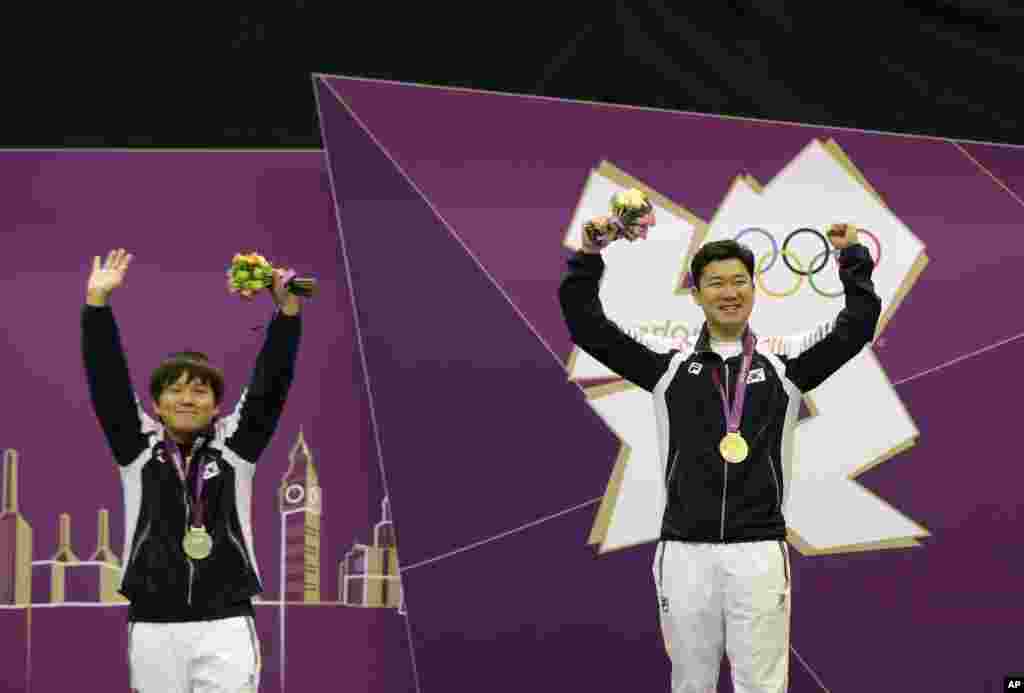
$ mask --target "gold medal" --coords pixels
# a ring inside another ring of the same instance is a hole
[[[185,536],[182,543],[184,551],[190,558],[199,560],[204,559],[210,555],[213,545],[212,539],[204,527],[190,527]]]
[[[746,460],[749,453],[749,449],[747,443],[739,433],[732,432],[724,436],[720,443],[719,448],[722,456],[727,462],[734,463],[740,463]]]

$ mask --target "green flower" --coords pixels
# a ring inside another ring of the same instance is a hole
[[[261,290],[264,286],[263,282],[257,280],[253,280],[245,283],[245,288],[252,290]]]
[[[250,277],[250,273],[244,270],[237,270],[234,275],[234,279],[239,282],[243,282],[247,281]]]

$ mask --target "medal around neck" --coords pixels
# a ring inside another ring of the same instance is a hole
[[[721,396],[726,423],[727,432],[720,442],[719,449],[721,455],[726,462],[734,464],[744,462],[749,454],[749,446],[739,431],[744,405],[746,389],[746,382],[752,362],[756,341],[756,337],[748,327],[745,331],[743,337],[743,356],[741,369],[736,379],[734,400],[730,407],[727,390],[723,387],[717,370],[712,370],[712,377]]]
[[[182,543],[186,555],[193,559],[199,560],[207,558],[211,554],[213,545],[212,538],[204,527],[190,527],[186,533]]]
[[[749,447],[744,438],[739,433],[733,432],[723,437],[720,443],[719,449],[722,456],[727,462],[734,464],[744,462],[747,458],[749,454]]]

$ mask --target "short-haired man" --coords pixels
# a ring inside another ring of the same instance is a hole
[[[836,224],[827,233],[838,254],[839,274],[845,293],[845,306],[834,319],[794,337],[758,341],[748,324],[755,297],[754,256],[750,250],[732,240],[707,243],[691,262],[692,297],[704,312],[705,322],[696,343],[662,353],[634,339],[604,315],[598,290],[605,266],[600,251],[605,244],[585,234],[582,249],[571,257],[559,293],[563,314],[575,344],[627,380],[652,393],[660,431],[659,449],[666,471],[667,499],[654,566],[662,627],[672,663],[672,693],[705,693],[716,689],[723,654],[728,656],[736,693],[783,693],[788,687],[790,627],[790,575],[783,502],[786,470],[802,394],[813,390],[857,354],[873,339],[882,306],[871,279],[874,263],[852,225]],[[653,210],[624,232],[630,242],[644,238],[655,221]],[[608,228],[608,218],[593,220],[595,228]]]
[[[276,272],[271,292],[278,309],[270,324],[252,376],[235,410],[220,418],[224,389],[223,374],[199,351],[173,353],[151,374],[150,389],[155,417],[148,416],[135,395],[109,297],[123,282],[132,256],[120,248],[111,252],[103,263],[95,257],[82,312],[82,352],[92,403],[122,477],[126,527],[120,593],[129,599],[130,685],[141,693],[190,693],[195,690],[226,692],[256,691],[260,660],[251,598],[263,590],[252,544],[251,507],[255,463],[272,439],[292,381],[301,330],[299,299],[286,288],[282,271]],[[188,327],[188,315],[167,317],[156,326],[176,341]]]

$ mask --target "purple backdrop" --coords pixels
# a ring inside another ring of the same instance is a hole
[[[554,294],[566,257],[560,244],[589,169],[605,158],[705,218],[710,218],[736,175],[745,172],[766,183],[813,138],[835,138],[893,210],[926,243],[931,263],[897,313],[876,353],[922,432],[918,446],[859,477],[866,486],[932,532],[919,548],[794,559],[792,692],[886,690],[999,690],[1004,674],[1024,667],[1018,642],[1024,557],[1017,551],[1019,491],[1024,472],[993,431],[1014,430],[1012,397],[994,386],[1014,374],[1013,361],[1024,349],[1024,319],[1007,309],[1024,245],[1018,230],[1024,207],[1011,190],[1024,186],[1024,152],[1007,148],[481,93],[342,78],[323,78],[318,84],[322,126],[335,182],[341,229],[361,326],[374,408],[402,554],[421,691],[668,690],[669,664],[660,647],[649,546],[600,558],[584,545],[597,506],[590,504],[521,532],[486,540],[601,496],[618,448],[613,435],[586,405],[560,365],[571,349]]]
[[[371,443],[363,375],[355,346],[348,288],[338,264],[338,238],[323,152],[0,152],[0,181],[5,191],[0,220],[6,270],[0,276],[5,312],[0,348],[6,398],[0,447],[19,451],[19,510],[33,528],[34,561],[50,559],[56,550],[58,513],[72,515],[72,547],[85,560],[96,549],[97,509],[110,509],[111,545],[120,557],[125,523],[118,475],[89,404],[80,354],[79,313],[91,259],[121,245],[136,254],[125,285],[113,299],[136,388],[144,394],[150,370],[167,353],[184,348],[202,349],[225,368],[231,406],[247,378],[264,335],[250,329],[265,323],[273,309],[268,297],[249,305],[226,293],[224,271],[234,252],[254,248],[275,262],[320,278],[321,294],[306,305],[297,377],[276,436],[258,465],[254,504],[255,546],[268,600],[278,600],[280,519],[276,493],[300,428],[313,453],[324,494],[321,554],[321,600],[338,601],[338,563],[355,540],[371,544],[383,490]],[[5,652],[0,690],[50,691],[80,688],[85,680],[93,690],[127,690],[125,606],[37,607],[27,610],[0,608],[0,651]],[[325,681],[343,682],[357,690],[411,690],[412,679],[405,620],[392,609],[357,609],[331,605],[290,605],[285,608],[286,691],[325,690]],[[256,608],[263,649],[262,691],[281,691],[279,605]],[[47,602],[45,567],[37,567],[33,582],[41,584]]]
[[[34,561],[54,556],[59,512],[72,515],[72,548],[84,559],[96,548],[96,510],[111,510],[111,546],[120,554],[124,522],[118,478],[87,401],[78,345],[78,313],[91,257],[123,244],[138,256],[115,303],[136,385],[168,350],[199,347],[225,366],[232,400],[246,379],[262,337],[249,329],[269,317],[269,302],[241,304],[224,291],[224,266],[234,252],[247,247],[320,278],[323,291],[307,308],[298,377],[281,426],[259,469],[254,511],[257,553],[269,600],[277,600],[279,529],[275,493],[300,427],[313,451],[324,495],[321,589],[325,600],[337,601],[337,563],[355,540],[369,544],[383,494],[391,494],[416,657],[410,657],[407,622],[392,610],[288,605],[282,642],[277,604],[257,608],[265,664],[261,691],[281,691],[283,647],[285,691],[345,688],[373,691],[667,690],[668,662],[661,650],[648,546],[599,558],[584,545],[618,445],[559,365],[571,348],[554,296],[563,261],[561,240],[588,170],[605,157],[707,219],[738,172],[767,181],[813,137],[834,137],[898,215],[927,245],[931,262],[875,350],[922,432],[918,446],[859,478],[934,534],[921,548],[794,559],[792,693],[907,689],[998,690],[1005,673],[1023,668],[1014,627],[1024,614],[1019,597],[1024,561],[1014,549],[1020,521],[1016,493],[1024,474],[988,432],[1013,430],[1015,407],[989,384],[1012,373],[1024,320],[1003,309],[1024,244],[1015,232],[1024,215],[1024,152],[1014,149],[334,78],[317,84],[344,243],[343,253],[322,152],[0,152],[0,175],[6,194],[0,218],[8,271],[0,275],[7,311],[1,348],[9,397],[0,447],[19,450],[19,510],[33,528]],[[44,608],[0,608],[1,691],[59,691],[88,681],[99,690],[126,690],[124,606]],[[388,488],[381,476],[348,286],[353,286]],[[153,311],[172,315],[173,336],[154,330]],[[502,534],[567,510],[527,530]],[[48,576],[38,571],[33,580],[45,591]]]

